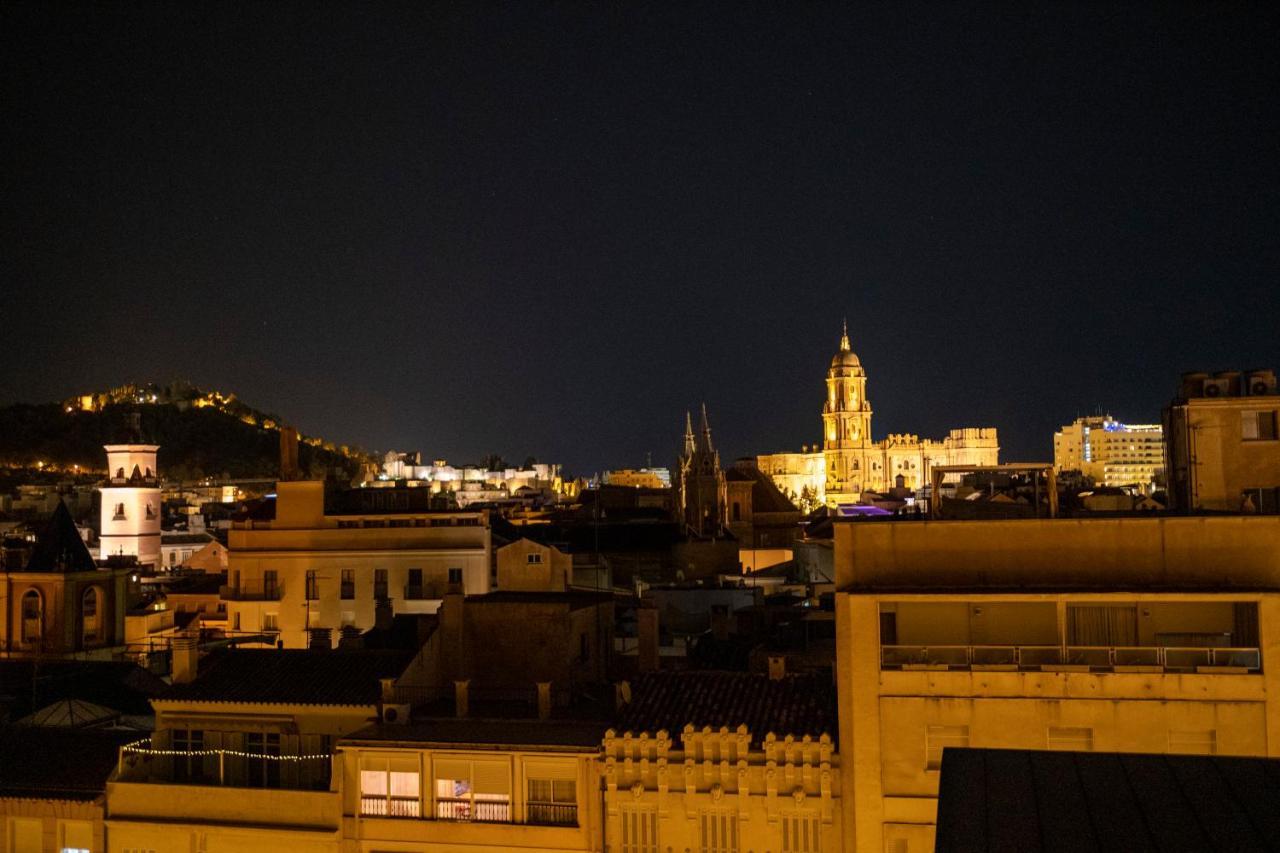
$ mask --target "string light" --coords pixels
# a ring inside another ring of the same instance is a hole
[[[303,755],[273,755],[225,749],[191,750],[167,750],[150,748],[150,738],[144,738],[121,747],[122,752],[150,756],[206,757],[220,755],[244,758],[294,762],[332,759],[332,755],[327,753]],[[141,744],[149,744],[143,748]]]

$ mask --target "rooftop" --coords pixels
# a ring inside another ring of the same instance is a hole
[[[65,728],[0,727],[0,754],[5,757],[0,763],[0,797],[32,799],[92,800],[103,794],[108,777],[115,768],[120,746],[139,737],[137,732],[115,732],[96,730],[69,730]]]
[[[31,553],[25,570],[29,572],[83,572],[96,570],[97,566],[88,548],[81,537],[64,502],[60,500],[51,519],[39,535],[37,543]]]
[[[165,702],[205,702],[310,705],[375,705],[381,698],[380,678],[399,678],[414,657],[414,652],[395,650],[266,650],[224,649],[212,653],[200,661],[198,677],[188,683],[175,684],[156,699]]]
[[[474,719],[468,718],[426,720],[406,725],[375,724],[345,737],[344,742],[404,743],[419,746],[436,745],[454,747],[494,748],[520,746],[555,748],[571,751],[594,750],[600,746],[607,724],[602,722],[563,721],[553,720]]]
[[[1050,751],[947,748],[943,755],[935,842],[937,853],[1016,850],[1039,851],[1151,850],[1158,851],[1273,849],[1280,832],[1280,760],[1223,756],[1081,753]]]
[[[632,701],[622,708],[615,730],[655,733],[664,729],[674,738],[690,723],[697,729],[747,726],[754,744],[760,744],[767,734],[821,737],[825,733],[836,741],[838,732],[834,686],[828,676],[790,675],[776,680],[760,674],[716,671],[643,673],[631,682]]]

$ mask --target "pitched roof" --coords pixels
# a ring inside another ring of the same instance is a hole
[[[1174,851],[1224,849],[1272,849],[1280,833],[1280,760],[1223,756],[1085,753],[1048,751],[947,748],[942,761],[936,847],[938,853],[958,851],[1039,850],[1071,851],[1122,850]]]
[[[167,702],[218,702],[319,705],[375,705],[381,697],[380,679],[400,677],[414,656],[415,652],[398,650],[266,650],[224,649],[212,653],[201,661],[197,678],[190,682],[175,684],[156,699]]]
[[[103,706],[77,699],[62,699],[18,721],[18,725],[54,727],[85,728],[109,724],[119,719],[119,713]]]
[[[92,800],[103,794],[107,780],[117,763],[119,745],[138,739],[138,733],[95,730],[69,730],[64,728],[0,727],[0,755],[5,757],[0,763],[0,797],[33,799]]]
[[[748,482],[752,483],[751,496],[753,513],[794,513],[798,515],[800,511],[784,496],[771,479],[757,468],[753,460],[741,460],[725,472],[725,481],[736,482]]]
[[[60,499],[52,517],[40,535],[27,563],[26,572],[72,572],[95,571],[97,567],[91,554],[80,535],[64,502]]]
[[[755,744],[761,743],[767,734],[818,737],[825,733],[836,739],[838,730],[834,689],[830,678],[806,675],[789,675],[777,680],[753,673],[713,671],[643,673],[631,682],[632,699],[619,714],[617,731],[654,732],[664,729],[674,737],[689,723],[699,729],[705,727],[733,729],[746,724]]]

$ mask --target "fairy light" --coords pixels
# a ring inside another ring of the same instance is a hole
[[[167,756],[200,757],[221,755],[245,758],[295,762],[332,759],[332,755],[327,753],[302,755],[274,755],[225,749],[191,750],[178,750],[156,749],[150,747],[151,738],[144,738],[121,747],[122,752],[150,756]],[[146,747],[140,746],[147,743]]]

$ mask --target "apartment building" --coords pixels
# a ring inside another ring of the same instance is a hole
[[[1077,419],[1054,434],[1054,466],[1056,472],[1076,470],[1093,479],[1097,485],[1108,487],[1134,487],[1145,493],[1153,490],[1158,479],[1162,479],[1165,468],[1163,429],[1160,424],[1125,424],[1108,415]]]
[[[1275,701],[1280,680],[1280,518],[1220,516],[1073,520],[1046,519],[839,524],[835,535],[837,642],[846,850],[909,853],[932,850],[941,760],[947,747],[1266,756],[1280,754],[1280,708]]]
[[[1214,511],[1280,514],[1280,395],[1274,370],[1257,370],[1248,372],[1184,373],[1179,394],[1164,410],[1164,429],[1168,444],[1167,475],[1171,508],[1193,512]]]
[[[231,632],[260,633],[288,648],[304,648],[311,642],[334,644],[342,634],[355,634],[375,626],[376,603],[389,600],[394,613],[434,613],[450,588],[474,595],[489,591],[491,583],[491,533],[487,511],[433,511],[428,508],[430,493],[421,489],[350,489],[327,495],[320,481],[280,481],[275,500],[235,520],[229,533],[228,584],[223,593]]]

